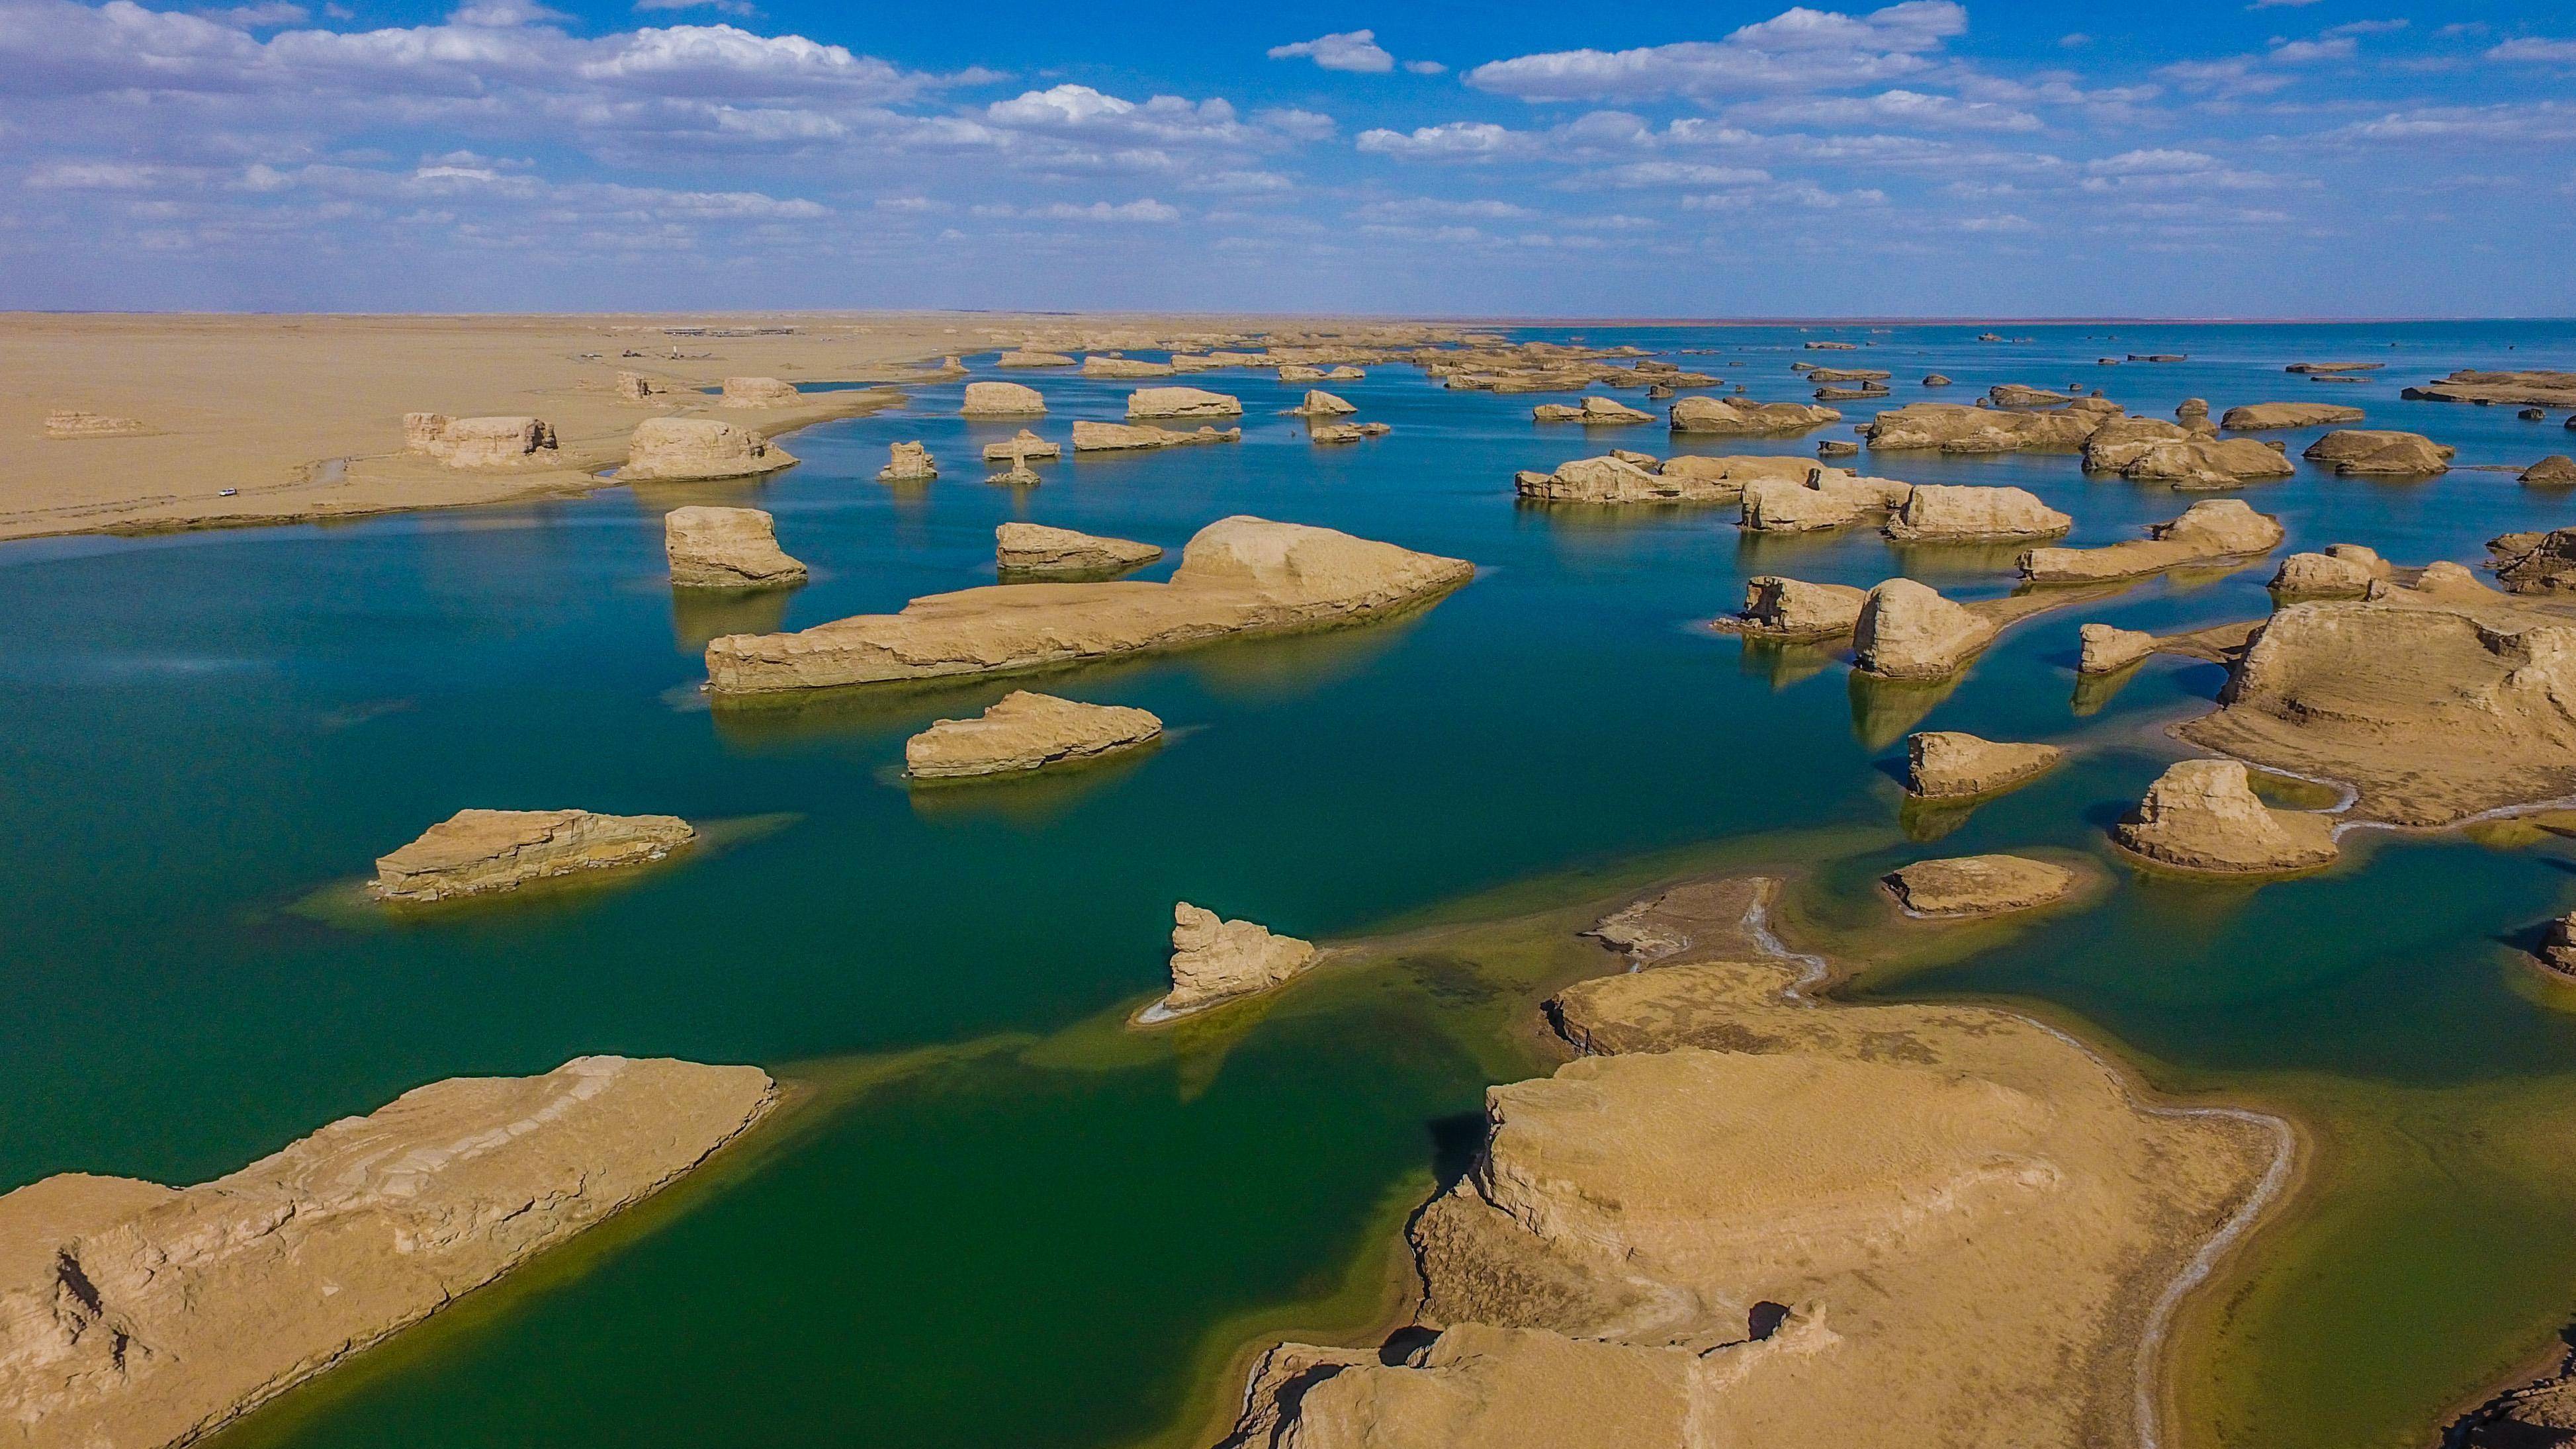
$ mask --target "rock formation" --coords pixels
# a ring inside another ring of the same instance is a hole
[[[899,614],[856,616],[797,633],[719,637],[706,650],[711,686],[719,696],[1030,669],[1250,634],[1263,634],[1352,622],[1437,597],[1471,579],[1473,565],[1319,528],[1237,516],[1213,522],[1191,539],[1170,582],[1049,583],[993,586],[915,599]]]
[[[1653,469],[1671,485],[1687,489],[1690,501],[1740,503],[1745,486],[1756,479],[1776,479],[1804,483],[1817,468],[1812,461],[1787,455],[1747,455],[1709,456],[1684,454],[1667,458]]]
[[[2008,410],[2023,409],[2039,409],[2062,406],[2082,400],[2082,393],[2075,392],[2060,393],[2019,384],[2000,384],[1989,388],[1988,399],[1995,408]]]
[[[1696,396],[1677,399],[1669,409],[1670,429],[1673,433],[1725,436],[1766,436],[1799,434],[1842,419],[1842,414],[1827,407],[1794,403],[1759,403],[1744,399],[1723,399]]]
[[[2083,446],[2083,467],[2094,472],[2123,473],[2158,443],[2186,443],[2196,436],[2182,426],[2155,418],[2120,416],[2104,420],[2087,438]]]
[[[2576,486],[2576,459],[2566,455],[2549,455],[2518,474],[2518,481],[2529,486]]]
[[[695,832],[685,820],[670,816],[612,816],[580,810],[516,811],[465,809],[378,861],[368,892],[379,900],[430,902],[459,896],[509,890],[538,879],[660,860],[694,840]]]
[[[913,778],[953,778],[1033,771],[1053,765],[1090,760],[1148,743],[1161,736],[1160,718],[1142,709],[1084,703],[1027,691],[1013,691],[973,720],[940,719],[905,743],[906,772]]]
[[[145,431],[144,425],[138,420],[83,411],[58,409],[47,412],[44,424],[45,436],[55,439],[77,439],[135,435]]]
[[[1934,918],[1990,915],[2030,909],[2063,899],[2076,882],[2072,871],[2049,863],[2003,853],[1917,862],[1889,874],[1884,881],[1900,906],[1910,914]]]
[[[773,517],[763,510],[737,507],[687,506],[671,510],[665,517],[665,545],[673,584],[678,587],[763,588],[801,583],[809,576],[805,565],[784,553],[776,542]]]
[[[1021,384],[1002,382],[973,382],[965,385],[960,414],[967,417],[1003,417],[1044,414],[1047,410],[1043,396],[1035,389]]]
[[[1765,575],[1747,579],[1744,605],[1738,616],[1717,621],[1718,627],[1743,634],[1784,641],[1836,638],[1853,632],[1869,594],[1864,590],[1847,585],[1809,583],[1784,577]]]
[[[2515,594],[2548,594],[2576,592],[2576,527],[2548,532],[2508,534],[2488,542],[2492,567],[2504,589]]]
[[[2218,712],[2178,727],[2194,743],[2286,771],[2350,782],[2360,791],[2356,815],[2411,825],[2442,825],[2484,810],[2576,794],[2576,628],[2560,617],[2520,613],[2507,597],[2478,588],[2463,572],[2429,569],[2415,590],[2375,586],[2371,601],[2293,604],[2275,612],[2234,667]]]
[[[1359,410],[1356,406],[1334,394],[1320,390],[1309,390],[1293,413],[1311,418],[1354,415]]]
[[[986,445],[983,450],[984,461],[1022,464],[1033,460],[1056,461],[1062,457],[1061,445],[1043,438],[1024,427],[1010,439]]]
[[[799,395],[794,385],[773,377],[728,377],[723,380],[720,405],[729,408],[771,407],[796,401]]]
[[[1164,555],[1159,546],[1021,522],[1006,522],[996,529],[997,567],[1004,574],[1060,574],[1097,575],[1124,572],[1158,560]]]
[[[2204,491],[2235,488],[2249,482],[2294,476],[2296,470],[2281,450],[2254,439],[2192,439],[2149,442],[2120,470],[2122,476],[2139,481],[2163,482],[2180,491]]]
[[[1038,351],[1015,350],[1002,352],[996,357],[994,365],[998,368],[1027,369],[1076,366],[1076,358],[1062,354]]]
[[[1345,444],[1388,435],[1393,430],[1389,424],[1376,422],[1363,423],[1311,424],[1309,428],[1310,441],[1317,444]]]
[[[2149,526],[2149,538],[2094,548],[2041,548],[2022,555],[2019,567],[2023,577],[2036,582],[2091,582],[2144,576],[2187,564],[2261,555],[2278,546],[2285,535],[2280,523],[2233,498],[2199,501],[2169,523]]]
[[[1951,485],[1920,485],[1910,488],[1901,507],[1884,528],[1889,537],[1904,541],[2031,539],[2059,536],[2071,529],[2073,521],[2070,515],[2050,508],[2028,491],[2015,487],[1990,487]]]
[[[1926,375],[1921,381],[1920,385],[1926,388],[1944,387],[1953,385],[1952,380],[1945,375],[1934,373]]]
[[[938,475],[935,462],[924,444],[919,442],[899,442],[889,445],[889,462],[877,475],[877,481],[885,483],[925,482],[936,479]]]
[[[1834,458],[1856,456],[1861,450],[1858,444],[1846,440],[1828,439],[1819,441],[1816,447],[1817,455],[1822,458]]]
[[[1243,411],[1240,401],[1232,396],[1189,387],[1138,388],[1130,396],[1126,415],[1131,419],[1158,418],[1193,419],[1239,416]]]
[[[630,371],[621,371],[616,374],[615,390],[622,399],[632,402],[644,402],[667,391],[657,384],[656,380],[647,375]]]
[[[367,1117],[346,1117],[230,1175],[186,1189],[74,1172],[53,1176],[0,1197],[0,1414],[14,1444],[151,1448],[188,1443],[660,1189],[753,1125],[774,1105],[775,1085],[757,1068],[598,1056],[577,1058],[540,1077],[451,1079],[414,1089]]]
[[[2176,763],[2152,784],[2140,804],[2113,831],[2118,843],[2134,853],[2167,866],[2210,873],[2273,873],[2305,869],[2331,862],[2338,854],[2331,817],[2309,812],[2277,810],[2265,806],[2253,792],[2245,765],[2235,760],[2195,759]]]
[[[1076,452],[1130,451],[1199,444],[1241,441],[1240,427],[1219,431],[1211,425],[1203,425],[1194,431],[1168,429],[1150,425],[1078,421],[1072,424],[1073,447]]]
[[[1324,380],[1325,374],[1321,368],[1303,365],[1289,365],[1281,367],[1277,370],[1278,379],[1283,382],[1311,382]]]
[[[533,417],[479,417],[457,418],[435,413],[409,413],[404,419],[407,448],[457,468],[485,468],[532,464],[551,465],[557,458],[557,441],[551,424]]]
[[[1740,489],[1714,486],[1693,477],[1663,475],[1615,454],[1568,461],[1551,474],[1525,470],[1515,475],[1515,490],[1521,498],[1537,501],[1606,504],[1697,502],[1719,502],[1721,495],[1740,495]]]
[[[1094,355],[1085,358],[1081,367],[1082,377],[1127,380],[1167,377],[1175,374],[1176,370],[1171,364]]]
[[[1999,626],[1912,579],[1899,578],[1887,580],[1870,590],[1854,629],[1855,668],[1883,679],[1936,680],[1955,674],[1994,640]]]
[[[1254,922],[1222,920],[1214,913],[1184,902],[1176,904],[1170,967],[1172,990],[1146,1015],[1149,1020],[1167,1019],[1275,987],[1312,966],[1319,954],[1308,941],[1276,935]]]
[[[2097,428],[2119,412],[2105,404],[2098,408],[2088,403],[2049,411],[2018,411],[1944,403],[1916,403],[1882,412],[1861,430],[1873,450],[1932,450],[1960,454],[1989,454],[2022,451],[2066,451],[2079,449]]]
[[[1820,383],[1860,382],[1884,382],[1891,379],[1892,372],[1880,369],[1849,369],[1816,367],[1807,369],[1808,381]]]
[[[2416,433],[2390,430],[2337,430],[2324,436],[2304,450],[2303,456],[2344,475],[2387,476],[2423,476],[2444,473],[2456,451]]]
[[[2078,671],[2080,675],[2103,675],[2123,670],[2149,657],[2159,646],[2153,634],[2096,622],[2083,624],[2079,630],[2080,652]]]
[[[639,423],[631,438],[628,461],[616,472],[619,481],[708,480],[761,475],[796,463],[795,457],[757,434],[733,424],[706,418],[652,418]]]
[[[2283,430],[2300,429],[2363,420],[2366,415],[2361,408],[2327,404],[2276,402],[2246,405],[2230,408],[2220,420],[2220,427],[2232,431]]]
[[[2046,744],[1995,742],[1959,731],[1920,732],[1908,737],[1908,793],[1920,799],[1954,800],[1981,797],[2015,789],[2053,768],[2063,759],[2063,749]]]
[[[2402,397],[2456,402],[2576,408],[2576,372],[2541,370],[2496,371],[2461,368],[2445,379],[2402,390]]]
[[[2286,558],[2269,586],[2275,594],[2298,597],[2362,597],[2374,582],[2389,577],[2390,566],[2372,550],[2360,545],[2336,544],[2321,553],[2299,552]]]
[[[2576,912],[2552,921],[2545,930],[2537,955],[2544,964],[2563,974],[2576,975]],[[2576,1428],[2576,1421],[2565,1427]]]
[[[2294,363],[2285,367],[2283,371],[2294,374],[2326,375],[2372,371],[2384,367],[2385,363],[2375,362],[2354,363]]]
[[[986,474],[985,482],[989,485],[1020,488],[1040,485],[1044,479],[1023,459],[1014,459],[1006,469]]]
[[[1860,477],[1846,470],[1809,465],[1803,478],[1756,477],[1742,484],[1742,527],[1751,532],[1807,532],[1849,526],[1903,507],[1913,488],[1900,481]]]

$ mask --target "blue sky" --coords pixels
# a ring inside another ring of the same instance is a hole
[[[774,0],[466,0],[462,7],[374,0],[244,0],[183,10],[127,0],[0,0],[0,307],[404,310],[792,307],[1173,308],[1550,316],[1971,315],[2576,315],[2576,13],[2564,4],[2422,5],[2351,0],[2058,4],[1933,0],[1840,10],[1754,5],[1368,4],[1303,7],[847,6]]]

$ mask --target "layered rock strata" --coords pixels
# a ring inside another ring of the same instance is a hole
[[[1171,990],[1146,1016],[1153,1021],[1183,1015],[1276,987],[1312,966],[1320,954],[1309,941],[1277,935],[1252,921],[1222,920],[1213,912],[1183,902],[1176,904],[1170,964]]]
[[[554,427],[540,418],[513,416],[459,418],[437,413],[406,413],[404,423],[407,448],[455,468],[485,468],[551,464],[558,453]]]
[[[1013,691],[973,720],[941,719],[906,741],[906,774],[917,779],[941,779],[1028,772],[1052,766],[1095,759],[1150,743],[1162,734],[1160,718],[1142,709],[1079,702],[1027,691]]]
[[[1743,398],[1727,399],[1698,396],[1677,399],[1669,408],[1669,428],[1672,433],[1718,436],[1764,436],[1795,435],[1842,419],[1842,413],[1826,407],[1794,403],[1758,403]]]
[[[513,889],[540,879],[659,861],[692,842],[696,833],[687,821],[667,815],[615,816],[580,810],[512,811],[466,808],[375,863],[377,872],[367,889],[376,899],[420,903]]]
[[[2061,748],[2045,744],[1989,741],[1961,731],[1926,731],[1908,737],[1907,793],[1922,799],[1955,800],[1984,797],[2016,789],[2054,768],[2065,756]]]
[[[2054,537],[2068,532],[2074,523],[2070,515],[2051,508],[2034,495],[2020,488],[1947,485],[1918,485],[1909,489],[1901,507],[1885,526],[1887,535],[1901,541],[1979,541]]]
[[[1021,384],[1002,382],[972,382],[965,387],[961,403],[961,415],[969,417],[1004,417],[1045,414],[1047,410],[1043,395],[1033,388]]]
[[[1911,914],[1933,918],[1991,915],[2031,909],[2061,900],[2072,890],[2076,879],[2072,871],[2054,864],[2004,853],[1916,862],[1886,876],[1885,884],[1902,909]]]
[[[1062,445],[1043,438],[1023,427],[1012,438],[985,445],[982,454],[984,461],[1020,464],[1035,460],[1050,461],[1061,460]]]
[[[2127,850],[2165,866],[2206,873],[2276,873],[2308,869],[2331,862],[2338,854],[2331,817],[2309,812],[2278,810],[2265,806],[2252,789],[2245,765],[2235,760],[2187,760],[2176,763],[2154,782],[2133,813],[2113,830],[2116,841]]]
[[[1846,585],[1810,583],[1768,574],[1747,579],[1744,605],[1737,616],[1716,621],[1719,628],[1748,635],[1784,641],[1818,640],[1849,635],[1857,625],[1869,591]]]
[[[1998,625],[1913,579],[1890,579],[1870,590],[1854,628],[1855,668],[1885,680],[1940,680],[1958,672],[1997,637]]]
[[[918,442],[897,442],[889,445],[889,462],[876,476],[878,481],[885,483],[925,482],[935,480],[938,475],[936,464],[925,444]]]
[[[996,529],[996,560],[999,571],[1006,574],[1104,574],[1127,571],[1158,560],[1164,555],[1160,546],[1041,525],[1007,521]]]
[[[2280,523],[2234,498],[2197,502],[2174,520],[2149,527],[2149,537],[2096,548],[2042,548],[2025,553],[2018,564],[2022,576],[2035,582],[2090,582],[2140,577],[2187,565],[2258,556],[2279,546],[2285,535]]]
[[[1241,427],[1221,431],[1210,425],[1203,425],[1193,432],[1148,425],[1077,421],[1072,424],[1072,439],[1075,452],[1135,451],[1177,446],[1241,441]]]
[[[673,585],[680,587],[721,588],[767,588],[801,583],[809,576],[805,566],[778,547],[773,517],[763,510],[734,507],[685,506],[665,515],[665,544]]]
[[[1847,470],[1809,465],[1802,478],[1756,477],[1743,483],[1741,526],[1751,532],[1799,533],[1845,527],[1884,517],[1906,505],[1913,485],[1893,480],[1861,477]]]
[[[1240,400],[1232,396],[1189,387],[1138,388],[1129,398],[1127,416],[1131,419],[1200,419],[1239,416],[1243,411]]]
[[[749,408],[778,406],[796,401],[800,395],[794,385],[773,377],[729,377],[722,380],[720,405],[729,408]]]
[[[2342,475],[2411,477],[2436,475],[2445,472],[2456,450],[2417,433],[2388,430],[2341,430],[2329,433],[2304,450],[2303,456]]]
[[[2083,624],[2079,630],[2080,646],[2078,673],[2084,675],[2104,675],[2118,672],[2142,661],[2158,650],[2158,640],[2153,634],[2096,622]]]
[[[787,467],[797,461],[793,455],[751,431],[723,421],[701,418],[652,418],[638,424],[631,438],[628,461],[616,471],[619,481],[687,481],[756,476]]]

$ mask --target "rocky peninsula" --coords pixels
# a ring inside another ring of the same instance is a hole
[[[693,842],[696,832],[687,821],[671,816],[615,816],[580,810],[512,810],[464,809],[378,861],[369,892],[378,900],[423,903],[513,889],[540,879],[643,864],[662,859]]]

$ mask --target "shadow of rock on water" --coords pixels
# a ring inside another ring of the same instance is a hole
[[[2118,670],[2095,674],[2077,674],[2070,704],[2072,712],[2077,717],[2091,716],[2099,712],[2137,675],[2142,665],[2142,661],[2132,663]]]
[[[725,479],[703,480],[641,480],[626,484],[624,489],[637,514],[656,520],[678,508],[688,506],[761,507],[780,473]]]
[[[793,588],[776,587],[759,589],[673,588],[671,592],[674,636],[678,653],[700,657],[713,639],[732,634],[773,634],[782,630]]]
[[[730,747],[748,750],[787,747],[823,740],[895,732],[911,735],[938,718],[973,718],[1007,694],[1023,688],[1047,693],[1079,684],[1078,698],[1114,703],[1115,688],[1151,667],[1150,657],[1134,657],[1041,670],[874,683],[748,695],[713,695],[711,711],[719,737]]]
[[[1954,832],[1966,823],[1980,804],[1986,803],[1987,796],[1967,801],[1927,800],[1909,796],[1900,805],[1898,819],[1900,829],[1909,841],[1920,842],[1934,841]]]
[[[1854,669],[1849,677],[1849,693],[1854,734],[1865,747],[1876,752],[1900,741],[1958,688],[1965,671],[1940,680],[1919,682],[1881,679]]]
[[[1420,627],[1424,615],[1446,594],[1356,623],[1310,631],[1222,640],[1173,656],[1195,671],[1211,695],[1240,705],[1286,701],[1361,676]]]
[[[1743,640],[1739,666],[1744,674],[1766,679],[1775,692],[1800,683],[1849,658],[1849,650],[1838,645],[1815,643],[1783,642],[1736,635]]]
[[[2048,545],[2052,540],[1893,541],[1889,545],[1899,572],[1948,593],[1960,585],[1983,585],[2016,576],[2020,556],[2035,547]]]
[[[1799,532],[1780,532],[1745,529],[1739,532],[1736,553],[1737,566],[1748,576],[1812,566],[1817,560],[1863,547],[1878,551],[1886,541],[1871,527],[1856,527]]]

